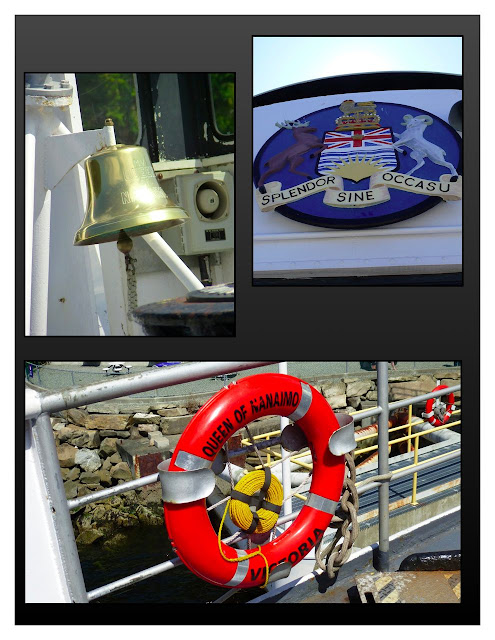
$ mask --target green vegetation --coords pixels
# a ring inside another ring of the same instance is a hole
[[[117,143],[130,144],[135,144],[138,136],[138,121],[134,78],[132,73],[77,73],[76,77],[83,124],[84,130],[101,129],[104,125],[105,118],[111,117],[114,123]]]
[[[225,135],[229,135],[234,133],[234,73],[210,73],[210,78],[215,121],[216,126],[219,132]]]

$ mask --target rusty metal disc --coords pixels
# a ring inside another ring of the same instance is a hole
[[[209,302],[232,301],[234,300],[234,286],[233,282],[228,284],[223,284],[206,287],[195,291],[189,292],[186,297],[189,302]]]
[[[151,336],[234,336],[234,285],[219,285],[192,292],[184,297],[143,305],[134,310],[133,315],[134,320],[142,325],[146,335]]]

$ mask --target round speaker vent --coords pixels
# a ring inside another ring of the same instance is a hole
[[[199,185],[196,192],[195,204],[198,216],[201,220],[210,221],[216,221],[227,217],[229,208],[229,202],[228,191],[223,182],[215,181],[208,181]]]

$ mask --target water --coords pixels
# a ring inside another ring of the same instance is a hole
[[[160,526],[134,527],[126,530],[127,540],[120,546],[109,548],[97,543],[78,549],[87,592],[171,559],[176,556],[167,537],[165,528]],[[171,604],[190,603],[204,603],[211,602],[224,595],[227,589],[215,586],[200,579],[184,566],[178,566],[159,575],[93,601],[97,603],[167,603]],[[264,593],[260,588],[242,589],[226,602],[243,603]]]

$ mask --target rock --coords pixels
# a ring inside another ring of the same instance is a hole
[[[109,505],[101,504],[96,504],[92,512],[92,520],[93,522],[97,522],[102,520],[106,518],[107,512],[110,508],[110,506]]]
[[[367,400],[372,401],[377,401],[377,390],[375,389],[370,391],[366,394],[366,396]]]
[[[347,400],[348,404],[356,410],[359,410],[361,406],[361,401],[360,397],[348,397]]]
[[[58,437],[61,443],[66,442],[80,448],[85,447],[92,449],[98,448],[100,445],[100,437],[97,430],[88,430],[84,428],[70,425],[62,427],[58,432]]]
[[[431,392],[436,386],[436,380],[434,377],[427,375],[421,375],[418,379],[405,382],[394,382],[389,385],[389,397],[391,401],[395,401]]]
[[[147,433],[147,435],[148,439],[152,439],[155,437],[163,437],[161,431],[154,430]]]
[[[152,412],[157,412],[161,410],[168,409],[173,409],[179,407],[178,403],[172,402],[160,402],[162,403],[157,403],[153,404],[149,407],[149,411]]]
[[[333,409],[340,408],[344,408],[347,406],[347,402],[345,392],[344,394],[332,396],[330,397],[326,397],[327,401],[332,408]]]
[[[128,415],[136,413],[150,413],[150,407],[149,403],[150,399],[146,400],[144,398],[141,402],[129,403],[119,409],[119,413],[124,414],[124,413]]]
[[[63,417],[67,422],[84,427],[86,424],[88,417],[87,411],[82,410],[78,408],[75,408],[60,412]]]
[[[459,379],[458,379],[444,378],[446,379],[441,379],[440,382],[441,385],[452,386],[459,384]],[[454,392],[454,397],[456,400],[461,398],[461,390],[457,390],[459,391]]]
[[[110,471],[109,469],[100,469],[97,473],[97,474],[99,478],[99,483],[103,486],[107,486],[107,487],[112,485],[112,480],[111,476]]]
[[[130,435],[130,431],[125,430],[121,431],[112,430],[108,429],[104,429],[100,431],[99,432],[99,433],[102,438],[109,437],[128,438]]]
[[[140,439],[141,437],[141,435],[138,427],[136,426],[132,426],[130,429],[130,438],[131,440]]]
[[[118,547],[125,543],[127,540],[127,536],[123,533],[117,533],[109,539],[103,542],[103,547],[112,549],[116,547]]]
[[[76,482],[72,480],[67,480],[64,484],[64,488],[66,497],[68,500],[71,499],[76,498],[78,494],[78,489],[79,483]]]
[[[160,420],[160,429],[164,435],[174,435],[181,434],[189,423],[192,417],[190,414],[184,416],[172,417],[167,418],[163,417]]]
[[[122,506],[124,501],[122,497],[118,495],[117,495],[110,498],[110,505],[115,508],[118,508]]]
[[[136,513],[140,523],[144,525],[151,526],[163,525],[163,518],[162,514],[158,515],[148,508],[142,505],[138,505],[136,509]]]
[[[137,425],[137,428],[140,435],[141,436],[147,437],[149,433],[157,431],[157,425],[156,423],[154,424],[141,424]]]
[[[116,464],[123,461],[119,453],[116,451],[109,459],[112,464]]]
[[[102,486],[98,483],[94,483],[96,484],[80,484],[78,488],[78,497],[82,497],[91,493],[93,493],[102,489]]]
[[[50,419],[52,426],[54,430],[60,428],[66,424],[66,422],[63,418],[59,417],[51,417]]]
[[[61,468],[62,479],[65,481],[70,480],[76,480],[79,476],[81,472],[79,468],[77,467],[74,467],[70,468]]]
[[[87,424],[86,425],[88,429],[108,430],[123,431],[127,430],[127,422],[130,415],[120,414],[93,414],[88,416]]]
[[[169,447],[170,443],[169,439],[160,433],[160,434],[150,439],[150,445],[153,446],[157,447],[161,449],[165,449]]]
[[[69,444],[65,443],[57,446],[57,454],[61,468],[71,467],[75,466],[75,457],[77,450],[77,448]]]
[[[117,438],[105,438],[102,442],[100,446],[100,452],[103,457],[108,457],[113,455],[117,451],[116,446]]]
[[[373,382],[370,380],[362,379],[351,382],[347,384],[346,392],[347,396],[365,396],[367,392],[373,388]]]
[[[95,403],[87,406],[87,410],[89,414],[119,414],[119,409],[116,404],[111,402],[108,403],[104,402],[99,403]],[[130,413],[127,410],[126,413]]]
[[[102,462],[96,450],[85,449],[81,449],[76,453],[75,460],[76,464],[80,466],[85,471],[90,473],[94,472],[102,466]]]
[[[176,407],[172,408],[166,408],[157,410],[158,415],[159,415],[163,417],[175,417],[180,416],[187,415],[187,411],[185,408],[179,407]]]
[[[99,530],[95,529],[83,530],[77,537],[75,542],[78,544],[85,545],[89,545],[93,543],[100,538],[101,538],[105,535]]]
[[[197,412],[207,401],[207,399],[203,399],[205,400],[189,400],[186,405],[185,407],[187,411],[188,414],[193,414]]]
[[[337,397],[338,396],[345,395],[346,391],[346,386],[342,380],[338,380],[332,382],[323,384],[321,387],[321,391],[325,398]]]
[[[101,470],[105,471],[109,471],[111,469],[112,463],[111,461],[111,457],[108,457],[103,460]]]
[[[140,502],[146,506],[153,506],[153,505],[161,507],[162,505],[162,494],[161,483],[157,482],[146,486],[142,488],[141,493],[139,497]]]
[[[99,484],[100,477],[99,477],[98,473],[88,472],[82,472],[79,479],[82,484]]]
[[[128,465],[124,462],[120,462],[113,466],[110,472],[112,478],[114,479],[121,480],[125,481],[132,480],[132,475]]]
[[[136,414],[129,416],[127,423],[130,426],[138,424],[155,424],[155,425],[160,423],[160,417],[152,413],[136,413]]]

